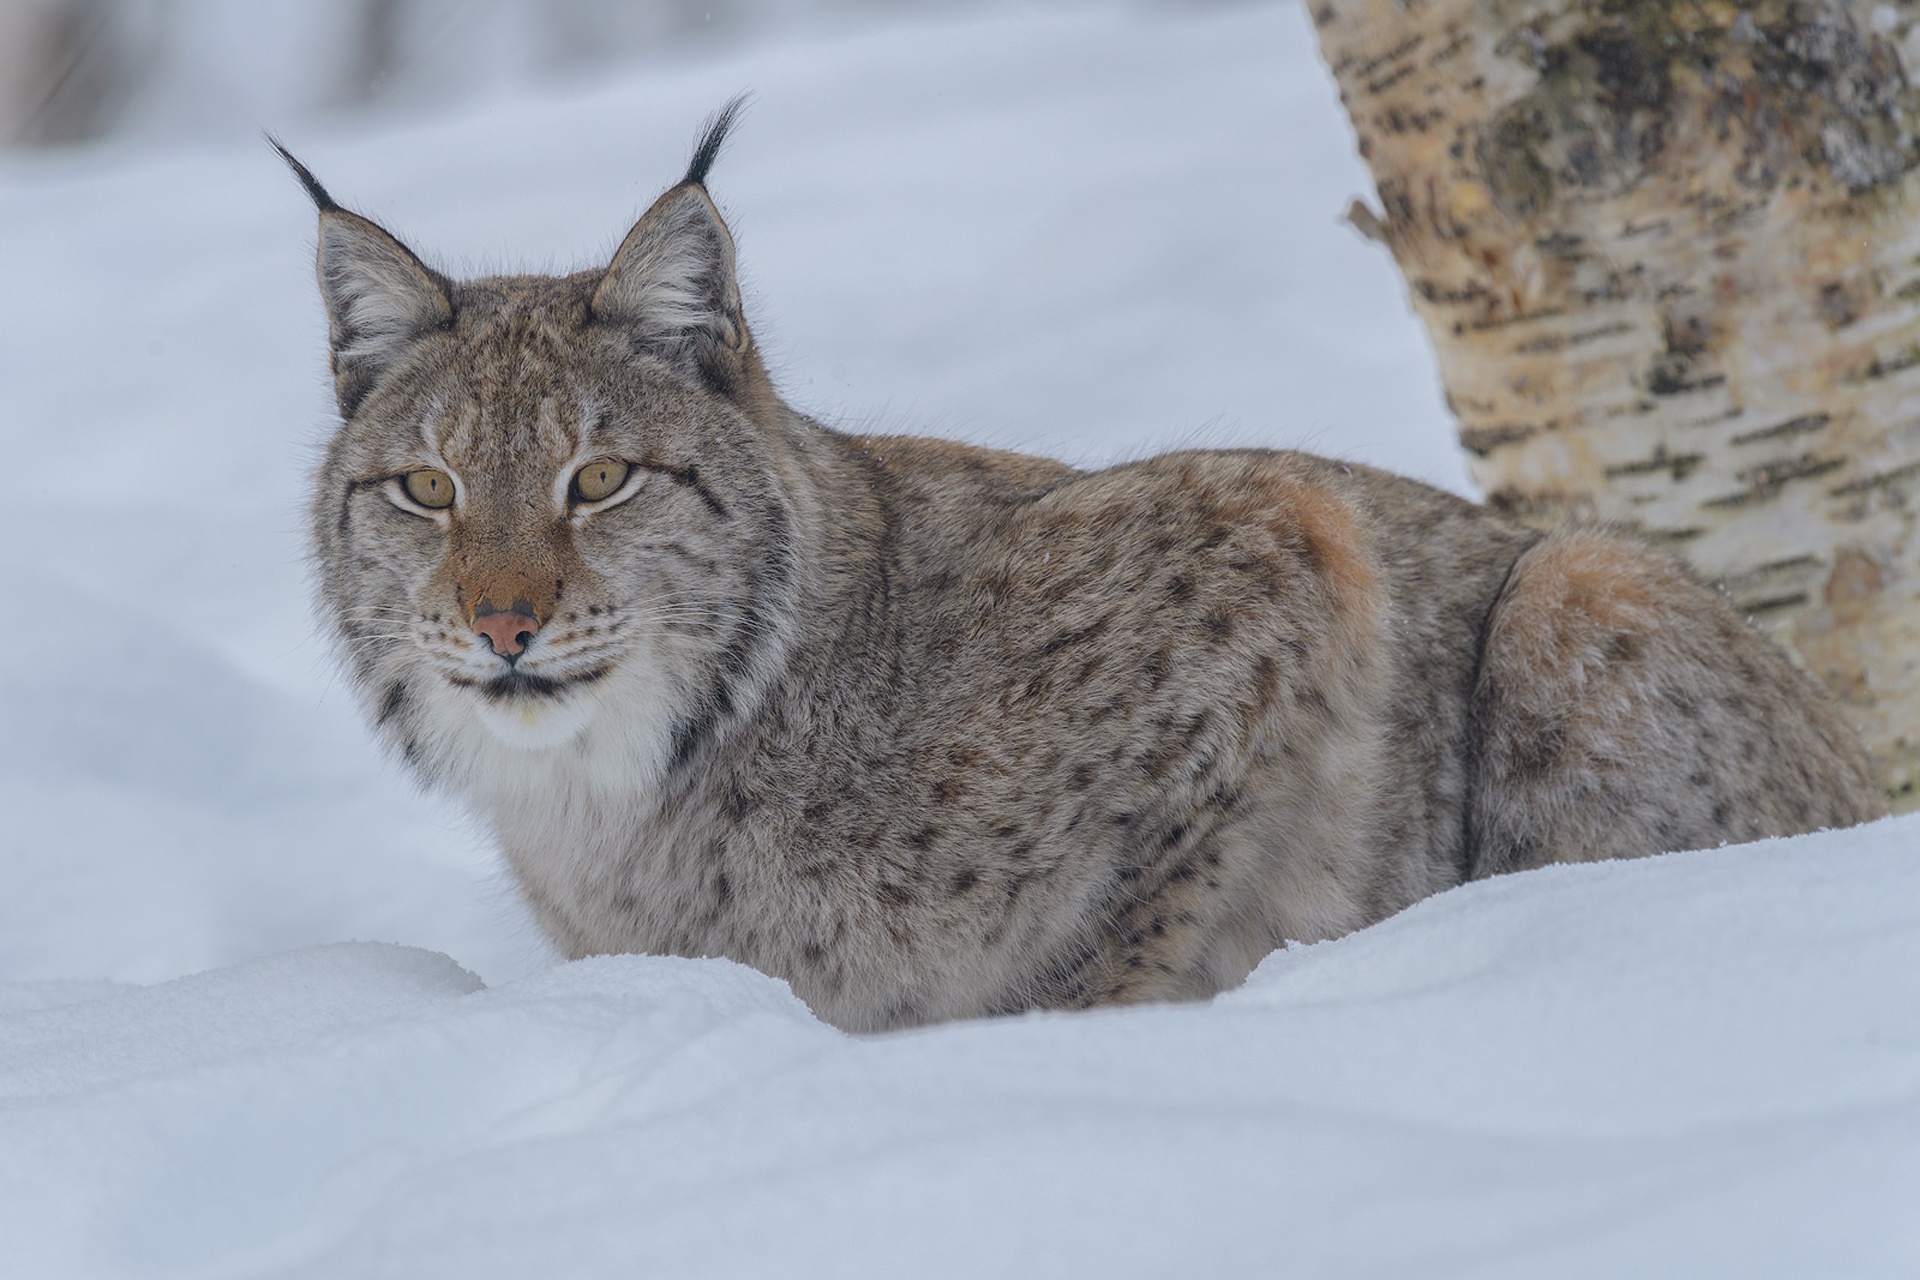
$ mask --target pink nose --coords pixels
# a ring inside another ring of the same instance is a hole
[[[495,654],[511,658],[520,654],[540,625],[529,612],[522,612],[523,602],[515,601],[515,609],[507,611],[498,610],[483,604],[474,617],[473,629],[488,640]]]

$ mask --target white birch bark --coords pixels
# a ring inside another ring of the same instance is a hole
[[[1531,521],[1575,516],[1627,521],[1691,561],[1825,682],[1867,738],[1898,806],[1920,804],[1920,542],[1920,139],[1920,99],[1906,75],[1920,49],[1919,9],[1872,3],[1696,0],[1309,0],[1319,40],[1376,181],[1382,214],[1355,221],[1390,246],[1430,337],[1473,473],[1491,502]]]

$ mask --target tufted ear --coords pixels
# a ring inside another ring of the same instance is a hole
[[[424,265],[402,242],[371,221],[338,205],[307,169],[273,139],[268,138],[308,191],[320,214],[317,271],[320,289],[329,316],[331,364],[341,415],[348,419],[380,376],[421,336],[452,323],[451,285],[444,278]]]
[[[637,352],[649,354],[728,393],[739,388],[752,367],[751,339],[742,313],[732,237],[704,186],[706,175],[743,103],[736,98],[708,123],[684,180],[656,200],[626,236],[591,298],[590,308],[595,321],[622,329]]]

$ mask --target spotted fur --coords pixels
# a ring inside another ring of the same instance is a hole
[[[343,421],[316,479],[312,512],[321,606],[376,731],[425,782],[462,794],[489,822],[539,922],[567,956],[623,951],[729,956],[784,978],[826,1020],[860,1031],[1015,1010],[1203,997],[1231,985],[1282,940],[1339,936],[1470,877],[1562,860],[1628,856],[1856,822],[1882,812],[1862,749],[1812,684],[1709,590],[1634,540],[1600,529],[1540,534],[1412,480],[1299,454],[1256,450],[1176,453],[1096,472],[950,442],[841,434],[793,412],[774,393],[741,310],[730,237],[703,184],[730,114],[703,138],[693,170],[643,216],[604,271],[451,282],[303,175],[321,210],[320,271]],[[510,663],[474,627],[509,602],[537,626]],[[453,476],[458,500],[441,512],[411,507],[398,478],[425,467]],[[631,465],[619,494],[582,505],[569,478],[604,457]]]

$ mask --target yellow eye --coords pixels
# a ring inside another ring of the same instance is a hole
[[[609,497],[620,489],[632,470],[628,463],[614,459],[602,458],[588,463],[576,473],[573,484],[577,497],[585,501],[599,501]]]
[[[406,473],[402,478],[402,484],[409,498],[423,507],[436,510],[444,509],[452,505],[455,496],[453,483],[448,473],[435,469],[424,469]]]

